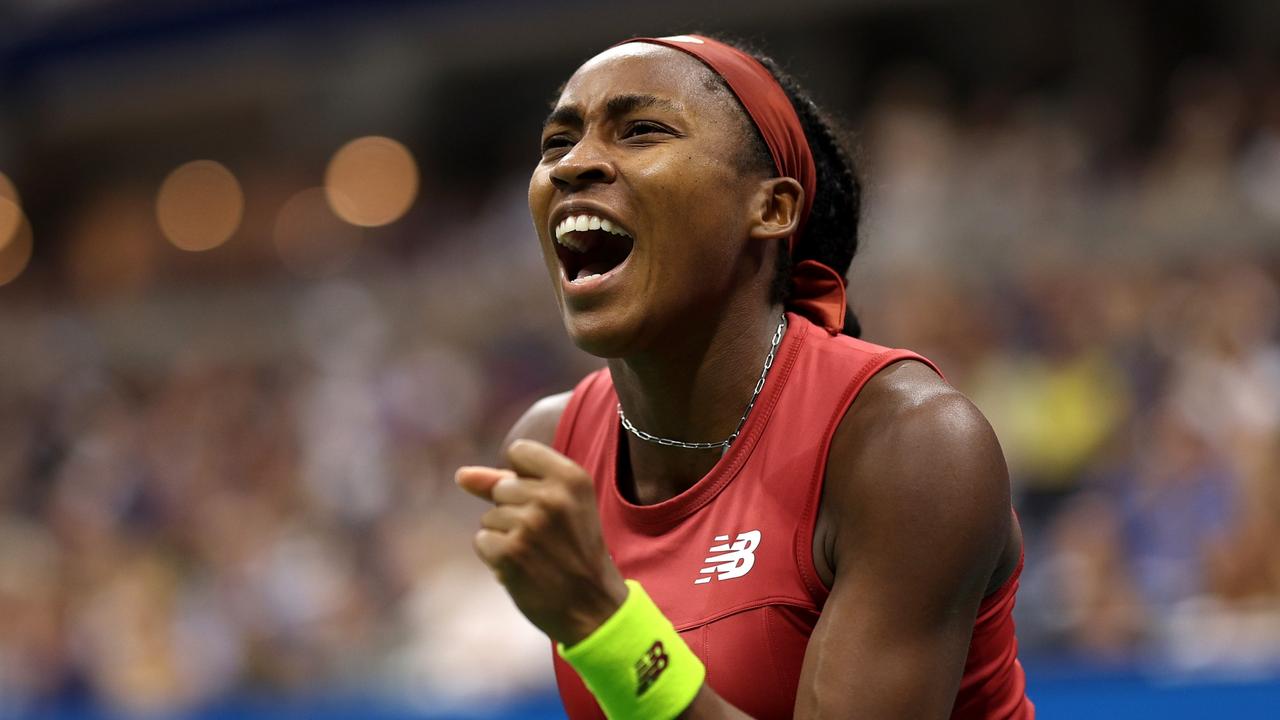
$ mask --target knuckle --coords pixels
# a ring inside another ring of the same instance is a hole
[[[528,530],[521,528],[512,533],[503,559],[505,563],[514,563],[524,558],[528,557],[532,550],[532,544],[530,541]]]
[[[549,487],[542,494],[540,500],[540,504],[548,514],[556,516],[562,516],[568,513],[574,505],[574,499],[572,494],[560,488],[553,487]]]
[[[548,514],[541,508],[537,506],[532,506],[523,513],[522,524],[526,531],[532,533],[540,533],[546,530],[550,524]]]
[[[590,476],[584,472],[570,482],[566,484],[566,488],[577,501],[584,501],[594,497],[594,484]]]
[[[594,483],[592,477],[584,470],[580,468],[575,468],[567,474],[565,485],[575,496],[580,498],[594,495]]]
[[[516,461],[527,452],[528,441],[522,438],[518,438],[507,445],[505,452],[506,458],[510,461]]]
[[[503,477],[496,482],[493,487],[492,494],[493,499],[497,502],[505,502],[510,500],[515,489],[512,480],[508,477]]]
[[[493,565],[500,557],[500,553],[495,553],[488,540],[484,531],[480,531],[473,536],[472,545],[475,552],[486,564]]]
[[[585,469],[575,464],[565,472],[565,476],[566,484],[573,486],[592,486],[592,479]]]

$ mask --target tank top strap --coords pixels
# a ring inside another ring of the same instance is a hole
[[[572,392],[568,403],[558,422],[552,447],[559,452],[572,456],[571,448],[575,444],[579,444],[584,440],[583,435],[584,431],[599,431],[594,425],[602,415],[602,408],[611,408],[616,401],[608,368],[602,368],[588,374],[577,384]],[[583,419],[591,428],[581,428]]]
[[[827,405],[828,412],[819,416],[824,423],[818,433],[819,443],[810,477],[805,485],[806,494],[794,544],[797,569],[815,605],[821,609],[831,590],[819,578],[813,555],[813,543],[832,441],[838,428],[861,391],[877,373],[895,363],[906,360],[919,361],[941,376],[941,371],[927,358],[908,350],[883,347],[851,338],[839,337],[831,341],[858,350],[856,354],[840,353],[840,359],[852,358],[852,362],[833,366],[831,361],[817,363],[812,372],[822,378],[822,382],[826,387],[840,390],[830,395],[836,399]]]

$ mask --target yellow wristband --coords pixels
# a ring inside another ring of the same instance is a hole
[[[626,599],[617,611],[587,637],[570,647],[557,643],[558,654],[575,669],[610,720],[671,720],[686,709],[702,686],[706,669],[637,581],[626,580],[629,591]]]

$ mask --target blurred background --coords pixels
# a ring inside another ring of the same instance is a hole
[[[489,460],[510,423],[537,397],[566,389],[597,364],[564,338],[524,199],[542,120],[557,87],[586,58],[627,35],[717,31],[754,41],[795,73],[851,132],[868,191],[862,244],[850,292],[870,340],[924,352],[993,420],[1008,458],[1028,549],[1016,620],[1032,696],[1044,717],[1259,717],[1280,703],[1280,4],[1272,0],[1016,2],[666,1],[624,6],[581,2],[329,0],[5,0],[0,6],[0,717],[559,717],[546,642],[521,617],[469,548],[481,505],[453,488],[454,467]]]

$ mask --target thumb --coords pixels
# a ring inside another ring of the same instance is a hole
[[[514,477],[515,473],[510,470],[479,466],[462,466],[455,472],[455,481],[458,486],[469,493],[481,499],[492,502],[492,491],[495,484],[504,477]]]

